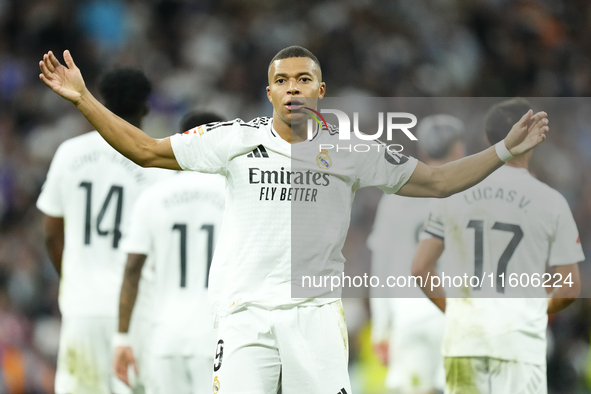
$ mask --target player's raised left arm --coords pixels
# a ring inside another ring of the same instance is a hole
[[[500,158],[496,148],[493,146],[481,152],[444,165],[440,167],[431,167],[419,162],[408,182],[396,194],[412,197],[447,197],[471,187],[483,180],[494,171],[503,165],[505,161]],[[546,112],[539,112],[534,115],[530,109],[514,126],[505,139],[499,143],[504,145],[510,154],[506,159],[518,156],[532,149],[545,140],[548,129],[548,121]]]
[[[63,55],[66,65],[62,65],[51,51],[44,55],[39,64],[41,70],[40,79],[50,88],[65,99],[72,102],[108,143],[123,155],[139,165],[145,167],[159,167],[169,169],[180,170],[181,168],[176,159],[169,138],[159,139],[152,138],[139,129],[127,122],[110,111],[97,100],[86,87],[82,74],[75,64],[70,52],[66,50]]]
[[[560,274],[562,279],[560,283],[561,287],[556,287],[556,290],[551,293],[551,297],[548,306],[548,313],[554,313],[564,309],[576,301],[580,293],[580,278],[578,264],[570,264],[568,265],[555,266],[556,274]]]

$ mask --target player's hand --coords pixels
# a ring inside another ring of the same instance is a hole
[[[505,144],[510,153],[515,157],[520,155],[530,150],[545,140],[547,131],[549,131],[547,115],[544,111],[539,112],[534,115],[532,110],[529,110],[512,128],[505,139]]]
[[[137,376],[138,370],[133,354],[132,349],[128,347],[121,346],[116,348],[114,358],[114,370],[117,377],[126,384],[130,386],[128,375],[128,367],[131,363]]]
[[[383,365],[387,366],[388,365],[389,353],[389,342],[387,341],[381,341],[383,342],[374,343],[373,345],[373,349],[374,353]]]
[[[80,71],[76,66],[69,51],[65,50],[63,56],[67,67],[61,64],[52,52],[50,51],[43,56],[43,60],[38,63],[42,72],[39,76],[42,81],[50,88],[64,98],[76,104],[81,100],[82,94],[86,91],[86,87]]]

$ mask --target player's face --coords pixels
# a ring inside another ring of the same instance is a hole
[[[267,88],[267,95],[274,108],[274,115],[279,116],[281,120],[290,125],[296,123],[305,122],[307,118],[306,114],[302,111],[303,107],[316,108],[317,100],[322,98],[325,93],[325,84],[321,80],[321,75],[319,67],[312,59],[305,57],[295,57],[275,61],[271,66],[268,73],[269,85]]]

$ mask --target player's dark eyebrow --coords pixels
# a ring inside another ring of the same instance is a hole
[[[311,72],[307,71],[303,72],[301,72],[297,74],[296,73],[296,77],[300,77],[304,75],[306,75],[312,77],[313,77],[313,74]],[[279,73],[274,75],[274,79],[278,78],[279,77],[287,78],[291,77],[287,74],[283,73]]]

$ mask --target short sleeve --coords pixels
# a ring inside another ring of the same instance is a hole
[[[580,240],[579,233],[575,222],[567,202],[561,195],[560,200],[557,205],[558,213],[556,221],[555,232],[550,248],[549,260],[548,262],[550,266],[554,266],[574,264],[583,261],[585,258]]]
[[[171,137],[171,145],[176,159],[182,169],[187,170],[208,173],[223,174],[227,165],[232,138],[235,127],[239,127],[237,122],[220,122],[218,123],[212,123],[196,127],[182,134],[176,134]]]
[[[417,165],[418,161],[412,157],[388,151],[386,145],[381,144],[379,149],[373,149],[367,152],[359,152],[355,153],[357,161],[356,166],[357,182],[358,188],[376,186],[388,194],[394,194],[409,180]]]
[[[444,240],[445,232],[445,224],[443,212],[445,201],[444,199],[436,199],[431,202],[429,210],[429,214],[426,220],[421,233],[418,239],[422,240],[434,237]]]
[[[56,152],[50,166],[45,183],[44,183],[39,197],[36,204],[38,209],[46,215],[54,217],[63,217],[64,215],[63,197],[61,194],[61,180],[65,170],[64,166],[65,159],[67,154],[62,143]]]
[[[152,217],[150,203],[150,195],[147,190],[137,199],[132,211],[129,229],[127,236],[124,240],[122,249],[127,253],[132,253],[149,255],[152,250],[152,241],[150,233],[149,219]]]

